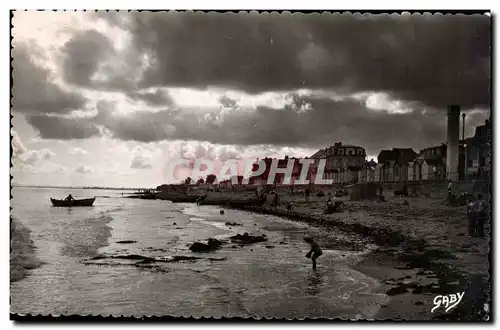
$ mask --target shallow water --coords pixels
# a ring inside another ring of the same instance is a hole
[[[218,207],[121,198],[121,192],[81,190],[71,192],[75,198],[87,196],[108,196],[96,200],[94,207],[67,209],[50,207],[49,196],[65,197],[70,191],[44,189],[13,188],[12,214],[32,232],[28,236],[36,247],[34,254],[43,264],[26,272],[26,277],[11,283],[11,313],[53,314],[156,315],[270,317],[302,318],[307,317],[373,317],[387,298],[384,294],[375,293],[378,285],[375,280],[349,268],[367,252],[340,251],[324,249],[324,254],[318,260],[318,269],[313,271],[309,260],[304,257],[309,248],[302,240],[305,233],[322,236],[310,227],[271,216],[226,209],[222,216]],[[267,235],[268,242],[242,246],[228,242],[215,252],[199,254],[188,251],[191,243],[213,237],[224,240],[233,235],[245,232]],[[173,256],[196,257],[200,259],[169,262]],[[157,262],[141,263],[141,258],[154,258]],[[227,221],[240,223],[242,226],[225,226]],[[135,241],[127,244],[117,243],[124,240]]]

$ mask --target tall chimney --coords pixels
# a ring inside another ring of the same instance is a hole
[[[465,122],[466,114],[464,113],[462,113],[462,141],[463,139],[465,144]]]
[[[456,105],[449,105],[447,113],[447,152],[446,169],[448,178],[454,181],[458,179],[458,171],[459,149],[459,142],[460,120],[460,106]]]

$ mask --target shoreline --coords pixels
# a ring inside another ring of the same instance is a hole
[[[357,234],[379,247],[374,251],[369,253],[352,268],[373,278],[381,283],[380,291],[390,296],[390,303],[381,307],[374,319],[381,320],[409,320],[486,321],[483,305],[490,300],[490,291],[485,282],[488,282],[488,238],[467,238],[467,221],[464,207],[449,207],[440,205],[442,200],[437,198],[431,200],[423,198],[387,198],[387,202],[378,203],[369,201],[355,202],[346,201],[346,208],[342,213],[322,214],[323,199],[314,199],[308,203],[295,203],[293,212],[287,212],[284,204],[288,199],[296,201],[297,197],[280,194],[281,204],[275,209],[265,205],[260,206],[252,202],[253,198],[241,193],[234,193],[224,196],[216,194],[220,196],[209,196],[202,205],[214,205],[246,211],[277,216],[325,230],[326,234],[335,228],[347,233]],[[465,295],[458,306],[446,313],[442,309],[431,313],[434,296],[450,294],[465,291]],[[192,203],[193,196],[186,195],[186,199],[178,198],[173,202]],[[410,225],[412,216],[425,220]],[[486,267],[480,270],[479,263]]]
[[[10,255],[10,283],[18,281],[28,276],[31,270],[39,267],[44,263],[38,259],[35,252],[36,248],[31,237],[31,231],[20,221],[16,217],[11,217],[10,226],[11,226]]]

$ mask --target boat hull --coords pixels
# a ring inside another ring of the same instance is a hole
[[[93,204],[95,200],[95,198],[84,199],[67,201],[65,200],[59,200],[51,198],[51,202],[54,207],[70,207],[89,206],[93,206]]]

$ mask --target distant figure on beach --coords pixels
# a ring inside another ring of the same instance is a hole
[[[448,205],[454,205],[455,203],[455,197],[453,193],[453,187],[452,180],[450,179],[448,180],[447,193],[447,197],[445,201]]]
[[[287,201],[287,213],[291,212],[293,209],[293,204],[290,200],[288,203]]]
[[[304,192],[305,194],[305,198],[306,202],[309,202],[309,197],[311,192],[309,187],[306,187]]]
[[[484,202],[482,194],[478,194],[476,204],[476,230],[475,232],[477,237],[484,237],[484,223],[486,219],[486,210],[487,206],[485,200]]]
[[[273,202],[272,205],[274,209],[276,209],[279,203],[279,197],[277,192],[274,192]]]
[[[65,201],[74,201],[74,199],[70,193],[65,199]]]
[[[327,208],[325,213],[330,214],[334,212],[335,210],[335,206],[332,202],[331,198],[329,198],[326,204],[326,206]]]
[[[262,198],[260,197],[264,196],[264,189],[260,186],[258,186],[256,192],[257,198]]]
[[[476,225],[477,219],[477,202],[476,200],[472,200],[468,203],[467,207],[468,227],[468,232],[470,237],[474,237],[476,236],[477,224]]]
[[[385,202],[385,199],[383,191],[383,187],[380,187],[379,190],[378,200],[381,202]]]
[[[225,214],[225,211],[224,210],[220,210],[220,214],[223,215]]]
[[[323,254],[321,249],[317,243],[316,243],[312,237],[306,236],[305,235],[304,240],[304,241],[311,245],[311,250],[306,254],[306,258],[311,259],[313,264],[313,269],[316,269],[316,259]]]
[[[201,196],[198,197],[196,201],[196,204],[199,205],[206,199],[207,195],[206,193],[205,195]]]

